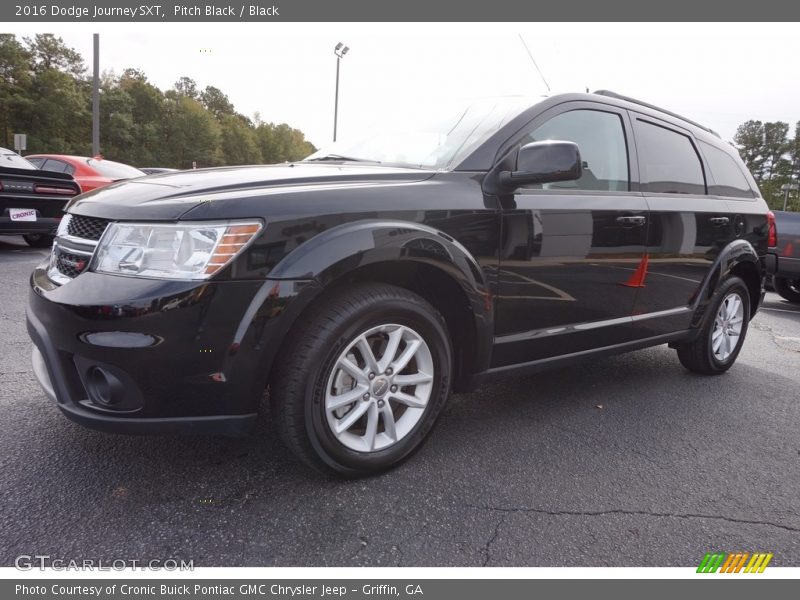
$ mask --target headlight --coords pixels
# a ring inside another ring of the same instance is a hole
[[[232,261],[256,236],[263,226],[259,221],[235,222],[188,222],[172,224],[126,223],[110,223],[98,246],[92,266],[92,270],[105,273],[145,277],[185,280],[200,280],[207,279]]]

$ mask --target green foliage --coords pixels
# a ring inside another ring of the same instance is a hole
[[[101,152],[105,157],[136,166],[155,166],[183,168],[229,165],[269,163],[300,159],[315,151],[302,132],[285,124],[264,123],[258,116],[255,123],[237,112],[225,93],[212,85],[200,91],[195,81],[188,77],[180,77],[172,89],[165,92],[154,86],[140,70],[128,68],[120,75],[104,74],[101,84],[100,113]],[[89,155],[91,151],[91,78],[80,54],[65,45],[62,39],[49,33],[19,40],[12,34],[0,34],[0,146],[13,147],[13,133],[28,133],[28,153],[65,153]]]
[[[793,136],[789,136],[790,125],[784,122],[763,122],[750,120],[740,125],[734,137],[734,142],[743,160],[758,184],[762,195],[772,209],[782,209],[786,198],[785,185],[796,185],[800,179],[800,121],[795,125]],[[787,204],[789,210],[800,210],[800,192],[790,189]]]
[[[257,144],[256,134],[251,124],[239,115],[229,114],[221,117],[220,123],[222,128],[222,152],[226,164],[232,165],[251,164],[257,164],[263,161],[262,155]]]

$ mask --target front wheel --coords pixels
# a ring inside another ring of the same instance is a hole
[[[680,362],[690,371],[710,375],[723,373],[733,365],[742,347],[748,328],[750,313],[750,298],[747,286],[739,277],[731,276],[722,282],[710,301],[707,313],[698,336],[693,342],[676,345]]]
[[[26,234],[22,236],[25,242],[30,246],[36,248],[49,248],[53,245],[54,236],[47,234]]]
[[[450,386],[451,350],[445,320],[427,301],[408,290],[384,284],[357,284],[337,291],[294,333],[278,367],[270,395],[273,415],[281,437],[300,458],[317,469],[352,477],[377,473],[397,465],[418,449],[432,428],[447,398]]]
[[[773,285],[776,292],[787,301],[795,303],[800,303],[800,279],[790,279],[779,277],[773,277]]]

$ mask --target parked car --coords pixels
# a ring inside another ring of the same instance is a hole
[[[81,192],[71,176],[61,173],[42,172],[24,158],[12,151],[4,148],[0,148],[0,235],[21,235],[27,244],[33,247],[49,247],[52,243],[55,230],[60,220],[67,200]]]
[[[772,279],[772,285],[775,291],[786,300],[795,303],[800,303],[800,213],[781,211],[775,211],[777,235],[777,246],[775,250],[776,271]]]
[[[734,149],[708,129],[656,107],[607,92],[560,95],[532,103],[523,99],[482,100],[440,116],[416,114],[421,123],[396,119],[364,141],[340,143],[291,164],[195,170],[132,181],[84,195],[69,204],[50,259],[34,270],[27,325],[35,345],[33,362],[40,384],[68,418],[91,427],[125,433],[241,433],[253,426],[266,387],[277,432],[301,459],[319,469],[352,477],[382,471],[409,457],[430,433],[451,390],[468,390],[490,377],[525,373],[667,343],[688,370],[712,376],[733,366],[762,297],[770,223],[767,206]]]
[[[160,167],[143,167],[139,169],[139,170],[148,175],[175,172],[179,169]]]
[[[25,157],[37,167],[44,170],[67,173],[74,177],[84,193],[110,184],[117,181],[144,176],[145,173],[131,166],[97,157],[92,158],[77,156],[52,154],[33,154]]]

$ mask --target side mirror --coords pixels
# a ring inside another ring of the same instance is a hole
[[[514,171],[503,171],[499,174],[500,182],[504,187],[515,189],[523,185],[540,184],[576,180],[582,176],[582,163],[578,146],[574,142],[560,141],[541,141],[527,144],[518,149],[516,168]]]

